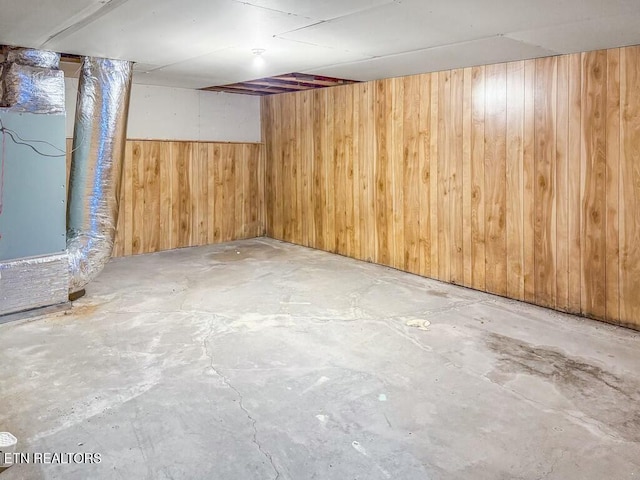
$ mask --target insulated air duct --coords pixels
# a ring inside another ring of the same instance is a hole
[[[118,215],[122,167],[126,138],[127,123],[132,74],[132,62],[89,57],[84,57],[80,75],[69,185],[67,217],[67,250],[69,261],[69,293],[78,292],[100,272],[111,256],[114,242]]]

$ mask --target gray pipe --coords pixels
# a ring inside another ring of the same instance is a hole
[[[67,223],[67,250],[69,261],[69,293],[77,292],[98,275],[111,256],[118,216],[122,168],[126,138],[127,122],[132,75],[132,62],[89,57],[85,57],[82,64],[77,102],[68,198]]]

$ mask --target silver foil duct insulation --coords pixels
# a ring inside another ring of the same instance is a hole
[[[69,292],[74,293],[79,291],[99,273],[110,258],[113,247],[118,214],[122,167],[125,145],[133,63],[126,61],[84,57],[80,75],[69,186],[67,220],[67,252],[69,259]]]
[[[7,52],[1,75],[1,105],[12,111],[42,114],[63,114],[65,110],[65,98],[64,73],[58,69],[60,58],[60,54],[54,52],[24,48],[10,47]]]
[[[67,268],[68,262],[66,254],[61,254],[42,257],[36,257],[0,262],[0,315],[8,314],[40,307],[63,303],[68,300],[68,273]]]
[[[65,94],[64,73],[58,70],[22,65],[15,63],[6,63],[3,70],[2,93],[2,105],[12,111],[42,114],[65,114]]]
[[[47,69],[59,69],[60,54],[55,52],[17,47],[9,47],[7,52],[5,61],[8,63],[17,63],[21,65],[44,68]]]

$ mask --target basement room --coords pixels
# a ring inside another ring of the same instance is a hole
[[[449,0],[59,0],[33,1],[0,2],[0,480],[388,480],[640,480],[640,3],[636,0]]]

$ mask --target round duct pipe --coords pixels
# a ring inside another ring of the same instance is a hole
[[[73,294],[82,290],[84,286],[97,276],[111,256],[118,217],[119,202],[132,75],[132,63],[127,61],[85,57],[83,61],[79,81],[68,195],[67,226],[67,252],[69,260],[69,292]]]

